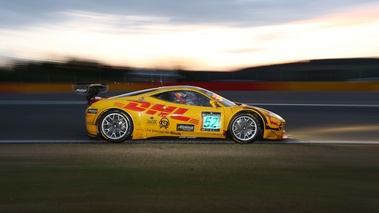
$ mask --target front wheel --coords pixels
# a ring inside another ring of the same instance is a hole
[[[246,113],[242,113],[235,116],[230,123],[229,128],[229,133],[231,137],[235,142],[240,143],[246,144],[248,143],[252,143],[258,139],[260,138],[262,130],[261,122],[253,115]]]
[[[132,133],[133,127],[131,120],[128,115],[123,112],[119,110],[110,110],[102,115],[98,123],[98,129],[103,138],[109,142],[114,143],[119,143],[129,138]]]

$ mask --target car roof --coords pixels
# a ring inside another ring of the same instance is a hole
[[[187,85],[176,85],[172,86],[164,86],[150,89],[152,90],[145,93],[140,93],[143,94],[147,94],[151,93],[153,94],[163,92],[177,90],[195,90],[203,93],[207,90],[200,87],[193,86]],[[148,88],[147,90],[149,90]]]
[[[173,86],[166,86],[151,88],[141,90],[137,90],[132,92],[126,93],[119,95],[111,97],[111,99],[116,98],[129,96],[142,95],[142,94],[145,95],[153,94],[167,91],[178,90],[186,89],[195,90],[202,92],[206,91],[205,90],[205,89],[199,87],[187,85],[177,85]]]
[[[204,89],[199,87],[187,85],[177,85],[173,86],[167,86],[159,87],[156,89],[165,90],[180,89],[191,89],[200,90],[204,90]]]

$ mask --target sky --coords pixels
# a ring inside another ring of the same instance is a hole
[[[302,0],[108,0],[104,1],[96,0],[0,0],[0,65],[16,59],[29,60],[63,61],[73,58],[97,61],[111,65],[144,68],[155,68],[228,71],[248,67],[315,59],[340,58],[379,57],[379,0],[320,0],[316,1]]]

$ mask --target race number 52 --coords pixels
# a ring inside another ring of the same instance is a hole
[[[221,113],[203,112],[202,115],[202,126],[201,130],[204,131],[219,131],[221,127]]]

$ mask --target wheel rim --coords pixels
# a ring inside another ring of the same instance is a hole
[[[248,141],[255,137],[255,136],[257,132],[257,126],[256,122],[252,117],[248,116],[240,116],[233,122],[232,129],[233,135],[239,140],[244,141]]]
[[[101,129],[103,134],[108,138],[116,140],[121,138],[125,136],[129,127],[127,118],[124,116],[118,113],[111,113],[104,117],[101,124]]]

